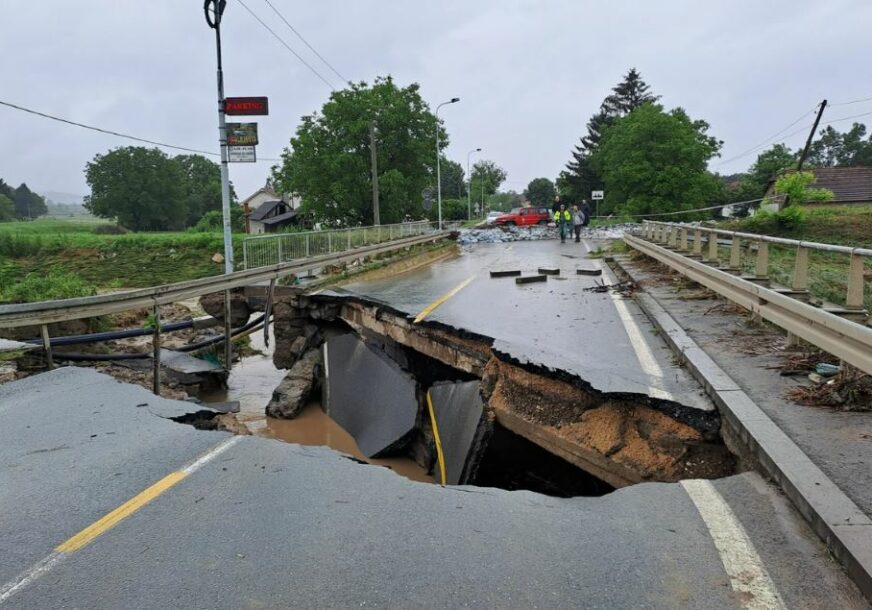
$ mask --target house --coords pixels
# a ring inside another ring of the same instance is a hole
[[[280,200],[274,200],[270,201],[265,201],[249,214],[247,225],[249,234],[260,234],[276,232],[289,225],[298,224],[297,211],[292,208],[290,204]]]
[[[838,167],[806,168],[802,171],[812,172],[816,178],[816,182],[809,186],[813,188],[826,189],[832,191],[835,197],[832,201],[809,203],[809,207],[817,207],[833,205],[872,205],[872,167],[858,167]],[[783,173],[779,173],[770,180],[765,195],[767,197],[777,198],[774,192],[775,179]],[[791,172],[796,170],[787,170]]]
[[[265,186],[240,202],[246,216],[246,233],[255,234],[260,234],[268,232],[274,232],[284,225],[297,223],[296,211],[301,203],[301,198],[293,194],[286,194],[282,196],[269,187]]]

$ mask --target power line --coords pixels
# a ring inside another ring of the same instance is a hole
[[[853,115],[832,120],[824,123],[824,125],[829,125],[829,124],[843,121],[862,117],[872,115],[872,111],[868,112],[862,113],[861,114]]]
[[[4,101],[0,99],[0,105],[44,118],[104,134],[171,149],[217,157],[221,154],[214,152],[175,145],[139,137],[78,122],[53,115]],[[272,158],[261,158],[262,161],[279,161],[282,159]]]
[[[720,167],[754,152],[767,145],[780,136],[786,131],[817,110],[817,105],[816,107],[806,112],[794,121],[759,144],[729,159],[720,162],[715,165],[715,167]],[[798,130],[782,137],[785,138],[792,136],[810,126],[810,124]]]
[[[256,14],[247,6],[243,0],[237,0],[249,14],[263,26],[277,40],[315,75],[328,86],[331,90],[335,90],[335,87],[319,72],[312,66],[290,46],[271,28]]]
[[[266,3],[287,26],[326,66],[344,82],[350,82],[343,75],[339,73],[337,69],[324,58],[309,42],[301,35],[272,3],[270,0],[264,0]]]
[[[844,102],[840,102],[829,104],[832,106],[839,106],[848,105],[865,102],[872,101],[872,97],[867,97],[865,98],[857,99]]]

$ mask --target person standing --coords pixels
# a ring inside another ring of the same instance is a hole
[[[555,195],[552,207],[552,214],[556,214],[559,210],[560,209],[561,201],[559,194]]]
[[[575,238],[575,243],[579,243],[581,230],[585,220],[585,216],[583,212],[580,211],[578,205],[573,205],[572,210],[572,224],[574,232]]]
[[[570,231],[570,229],[572,218],[570,211],[566,209],[565,205],[561,203],[558,210],[554,216],[555,223],[558,225],[561,241],[561,243],[565,243],[566,236]]]
[[[582,199],[581,212],[584,218],[582,226],[587,226],[590,222],[592,215],[591,209],[586,199]]]

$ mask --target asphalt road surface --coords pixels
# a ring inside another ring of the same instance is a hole
[[[0,574],[2,606],[13,608],[264,608],[287,607],[721,607],[864,607],[859,595],[782,496],[754,473],[717,481],[637,485],[600,498],[557,499],[531,493],[469,487],[445,487],[409,481],[382,467],[358,464],[329,449],[304,447],[273,440],[197,430],[161,417],[191,409],[191,404],[155,398],[145,390],[85,369],[60,369],[0,387]],[[179,472],[188,474],[157,493],[152,486]],[[106,514],[119,518],[106,528]]]

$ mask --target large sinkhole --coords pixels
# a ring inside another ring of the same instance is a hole
[[[531,491],[561,497],[604,495],[618,487],[648,480],[674,481],[682,478],[726,476],[734,471],[735,463],[710,422],[696,428],[643,404],[595,398],[562,380],[504,363],[490,362],[476,374],[456,368],[381,333],[335,323],[322,326],[317,344],[291,368],[285,383],[304,380],[302,393],[289,392],[303,408],[284,415],[335,428],[348,435],[353,448],[331,442],[333,447],[402,472],[402,463],[413,463],[437,481],[453,485],[473,485]],[[297,433],[279,430],[284,424],[270,419],[268,435],[300,443]],[[297,370],[308,358],[312,372]]]

